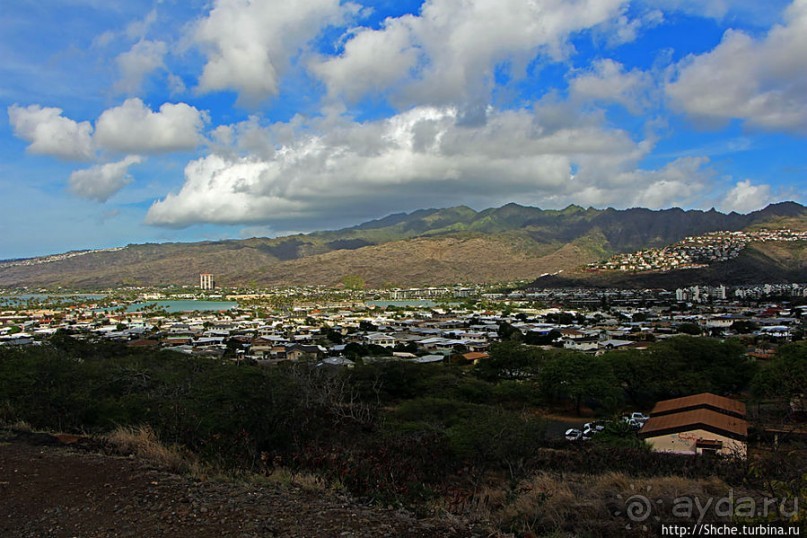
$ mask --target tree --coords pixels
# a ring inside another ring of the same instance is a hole
[[[568,399],[574,403],[577,414],[580,415],[583,402],[589,402],[592,406],[612,409],[616,407],[620,396],[617,380],[608,363],[596,357],[574,352],[559,353],[545,364],[540,374],[540,384],[542,393],[550,400],[557,401]]]
[[[502,321],[499,326],[498,331],[498,336],[501,341],[508,341],[523,342],[524,336],[521,331],[505,321]]]
[[[709,391],[724,394],[736,393],[745,389],[756,371],[756,364],[745,356],[745,347],[734,339],[724,342],[710,339],[681,336],[653,344],[647,351],[627,350],[613,351],[603,356],[603,361],[609,364],[627,398],[639,407],[647,407],[659,400]]]
[[[338,345],[343,343],[343,337],[342,333],[332,328],[329,327],[325,329],[325,335],[328,340],[333,343]]]
[[[395,345],[394,351],[399,352],[406,352],[414,354],[418,351],[418,347],[416,342],[410,341],[411,342],[404,343],[402,342]]]
[[[755,331],[760,327],[752,321],[748,320],[738,320],[733,322],[730,328],[734,332],[740,334],[748,334]]]
[[[696,336],[702,333],[700,326],[694,323],[688,323],[684,323],[678,326],[678,332],[684,334]]]
[[[511,340],[507,340],[493,345],[490,350],[490,357],[478,363],[474,371],[478,377],[491,381],[499,379],[503,380],[530,379],[537,376],[545,359],[543,350],[526,347],[519,343]]]
[[[649,407],[659,399],[660,386],[659,371],[654,356],[649,353],[633,349],[626,350],[615,350],[606,353],[601,359],[609,365],[625,395],[632,404],[640,408]]]
[[[369,332],[373,332],[378,330],[377,326],[371,322],[367,320],[361,320],[359,323],[359,329],[360,331]]]
[[[563,325],[569,325],[575,322],[575,317],[572,313],[566,312],[562,312],[560,313],[550,313],[546,315],[547,322],[552,323]]]
[[[773,398],[779,401],[783,407],[802,412],[807,412],[807,360],[807,342],[797,342],[781,346],[778,350],[774,360],[767,366],[759,370],[753,380],[752,391],[756,398]]]
[[[688,380],[693,386],[693,392],[699,392],[703,390],[726,394],[736,393],[745,389],[755,374],[757,365],[746,356],[746,349],[738,340],[733,339],[723,342],[711,339],[687,337],[676,337],[653,345],[652,351],[659,355],[658,368],[662,359],[666,362],[665,375],[671,383],[679,383],[685,386]],[[682,373],[676,376],[676,370]]]
[[[345,346],[344,352],[346,356],[352,360],[369,355],[367,347],[357,343],[350,343]]]
[[[528,345],[552,345],[557,341],[563,337],[558,329],[553,329],[544,335],[536,331],[529,331],[526,333],[524,343]]]

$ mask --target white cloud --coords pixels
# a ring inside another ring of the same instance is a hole
[[[720,44],[712,51],[701,55],[688,57],[679,65],[677,78],[667,85],[666,90],[674,106],[696,120],[721,123],[735,118],[744,120],[749,127],[807,134],[807,26],[807,0],[795,0],[785,13],[785,24],[774,26],[763,39],[756,39],[740,31],[730,30],[725,33]]]
[[[122,105],[105,110],[96,122],[95,141],[100,147],[126,153],[142,153],[165,152],[194,149],[203,139],[201,132],[207,121],[207,114],[185,103],[164,103],[157,112],[153,111],[137,98],[126,99]]]
[[[602,59],[593,62],[591,70],[578,74],[570,80],[569,91],[573,100],[608,102],[619,103],[633,113],[640,113],[649,103],[649,92],[653,85],[652,77],[647,73],[637,69],[626,72],[622,64],[610,59]]]
[[[539,54],[556,59],[564,58],[571,49],[568,40],[572,34],[594,27],[620,15],[624,0],[427,0],[418,15],[407,15],[387,20],[381,30],[365,28],[357,29],[340,56],[321,60],[311,67],[325,82],[331,95],[354,99],[368,92],[392,87],[399,102],[413,104],[458,104],[474,106],[487,104],[494,81],[494,68],[506,63],[517,73]]]
[[[94,166],[88,169],[74,171],[69,177],[69,185],[71,192],[83,198],[104,202],[132,181],[127,169],[132,165],[142,162],[142,158],[138,156],[128,156],[121,161]]]
[[[324,226],[348,214],[355,220],[397,210],[432,206],[437,199],[443,204],[464,203],[487,206],[516,200],[555,208],[572,202],[625,207],[644,204],[659,208],[670,202],[687,204],[700,190],[708,174],[705,159],[681,159],[658,171],[637,171],[637,163],[650,152],[650,142],[635,142],[623,131],[598,126],[597,118],[559,117],[570,112],[559,104],[543,103],[533,111],[488,111],[488,122],[478,127],[457,126],[457,107],[419,107],[385,120],[372,122],[310,123],[298,126],[274,125],[262,129],[261,140],[267,143],[292,138],[269,155],[244,154],[237,150],[245,125],[219,129],[216,138],[219,145],[233,144],[235,152],[218,148],[215,153],[187,164],[184,187],[152,205],[146,218],[149,224],[180,227],[198,223],[269,224],[278,229]],[[262,128],[252,123],[252,137]]]
[[[92,132],[92,125],[88,122],[77,122],[63,116],[60,108],[33,105],[22,107],[15,104],[8,108],[9,120],[16,136],[30,143],[27,150],[32,153],[55,156],[64,159],[87,160],[93,157]]]
[[[709,160],[704,157],[687,157],[675,160],[661,169],[652,171],[635,171],[631,173],[640,177],[643,188],[633,198],[633,203],[638,206],[656,209],[668,207],[686,207],[695,205],[706,188],[713,173],[707,166]]]
[[[387,20],[384,28],[380,30],[362,29],[345,44],[344,53],[338,57],[331,57],[312,63],[312,69],[334,92],[338,92],[351,101],[355,101],[368,91],[381,92],[407,76],[416,66],[419,60],[420,52],[412,43],[411,29],[405,22],[408,18]]]
[[[202,19],[195,28],[194,39],[207,56],[207,62],[199,81],[199,91],[206,92],[230,89],[238,91],[240,101],[253,105],[277,94],[280,78],[288,68],[290,58],[296,56],[300,49],[326,26],[339,21],[345,13],[352,11],[356,7],[351,4],[340,5],[339,0],[301,0],[281,2],[251,2],[247,0],[216,0],[215,5],[206,18]]]
[[[657,208],[698,206],[701,196],[707,188],[714,174],[708,166],[709,160],[703,157],[688,157],[675,160],[660,169],[648,170],[636,168],[637,159],[624,157],[616,162],[600,159],[588,159],[588,170],[576,175],[573,182],[577,188],[567,190],[562,196],[551,198],[553,206],[558,207],[571,203],[601,207],[609,206],[618,208],[637,207]],[[599,170],[597,166],[604,166],[606,171]]]
[[[136,93],[140,90],[144,78],[155,70],[165,67],[163,59],[167,51],[167,45],[161,41],[141,40],[134,44],[130,50],[119,55],[116,59],[121,79],[114,85],[118,91],[126,93]]]
[[[766,207],[770,203],[776,200],[771,196],[771,188],[768,184],[752,185],[750,180],[738,181],[735,186],[727,193],[720,207],[725,211],[734,211],[742,213],[746,213]]]

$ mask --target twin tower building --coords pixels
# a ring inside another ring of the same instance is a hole
[[[215,287],[215,281],[212,273],[202,273],[199,275],[200,279],[200,288],[203,290],[213,290]]]

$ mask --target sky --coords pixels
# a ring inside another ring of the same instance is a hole
[[[575,204],[587,207],[709,208],[746,213],[784,199],[805,203],[807,163],[807,0],[367,0],[19,0],[4,3],[0,24],[0,260],[147,242],[193,241],[270,236],[343,227],[397,212],[462,205],[481,210],[510,202],[552,209]]]

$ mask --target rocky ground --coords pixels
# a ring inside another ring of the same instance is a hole
[[[233,480],[200,480],[161,470],[142,460],[106,454],[91,442],[67,438],[68,446],[48,434],[0,433],[0,537],[191,537],[198,538],[249,537],[365,537],[449,537],[486,536],[485,532],[442,520],[418,519],[404,511],[364,506],[352,499],[327,491],[308,490],[290,485],[259,485]]]

